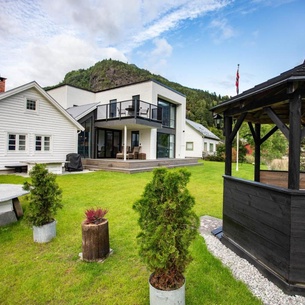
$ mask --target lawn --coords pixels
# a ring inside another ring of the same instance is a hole
[[[63,200],[64,208],[57,214],[57,237],[49,244],[37,244],[33,242],[32,232],[23,219],[15,224],[0,228],[0,272],[1,276],[0,287],[0,304],[71,304],[136,305],[149,304],[148,279],[150,273],[139,259],[136,238],[139,229],[137,223],[137,215],[132,208],[134,201],[139,198],[146,184],[153,177],[151,172],[132,175],[108,172],[95,172],[93,173],[58,176],[57,181],[63,190]],[[229,270],[223,267],[221,263],[208,252],[203,238],[199,234],[191,247],[193,259],[186,272],[186,301],[188,305],[220,304],[262,304],[251,293],[243,283],[236,281]],[[204,162],[204,166],[192,167],[187,168],[192,174],[188,187],[196,202],[195,210],[198,216],[207,215],[222,218],[222,175],[224,171],[224,163]],[[107,217],[109,221],[110,243],[113,253],[104,263],[86,263],[79,260],[81,249],[81,223],[84,218],[84,211],[91,207],[101,207],[109,209]],[[239,171],[233,175],[253,179],[253,165],[239,165]],[[22,184],[25,178],[12,175],[0,176],[0,183],[13,183]],[[22,197],[22,203],[25,213],[27,206]]]

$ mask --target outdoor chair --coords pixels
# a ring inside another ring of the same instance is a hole
[[[133,150],[132,152],[128,154],[128,158],[131,159],[137,159],[138,157],[138,155],[140,150],[140,146],[134,146]]]
[[[140,109],[139,114],[140,116],[144,116],[148,117],[149,108],[145,108],[147,109]]]
[[[122,145],[122,147],[121,151],[116,154],[116,158],[119,159],[124,159],[124,145]],[[129,157],[130,146],[127,146],[126,155],[127,160]]]

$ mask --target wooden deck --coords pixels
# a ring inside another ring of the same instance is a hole
[[[175,167],[198,166],[203,165],[203,162],[198,162],[198,158],[186,158],[184,159],[168,159],[146,160],[127,160],[125,161],[121,159],[82,159],[82,162],[84,169],[95,170],[113,171],[127,173],[131,174],[132,173],[151,171],[155,168],[160,167],[164,167],[171,168]]]

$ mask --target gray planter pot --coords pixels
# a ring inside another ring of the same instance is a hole
[[[38,226],[33,226],[33,234],[34,242],[41,243],[46,243],[52,240],[56,235],[56,222],[54,219],[54,221],[48,224],[46,224],[42,226],[36,227]]]
[[[175,290],[165,291],[157,289],[151,285],[149,280],[150,301],[150,305],[185,305],[185,280],[183,286]]]

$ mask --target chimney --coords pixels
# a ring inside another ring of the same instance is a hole
[[[3,92],[5,92],[5,84],[6,78],[4,78],[0,76],[0,93]]]

